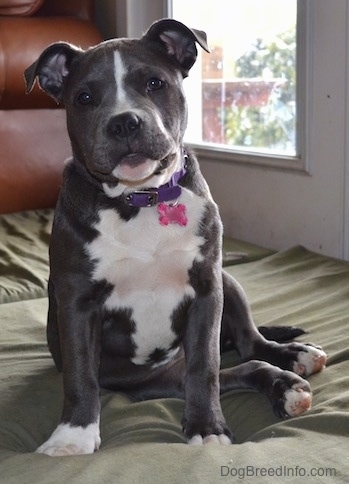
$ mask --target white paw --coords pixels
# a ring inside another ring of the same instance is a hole
[[[75,427],[68,424],[59,424],[49,439],[36,450],[37,453],[42,453],[51,456],[63,456],[87,454],[91,454],[96,450],[98,450],[100,443],[99,422],[88,425],[85,429],[81,426]]]
[[[286,391],[285,396],[285,404],[284,406],[285,410],[290,417],[295,417],[300,415],[304,413],[311,408],[312,398],[312,394],[309,392],[304,390],[299,384],[294,384],[292,388]]]
[[[327,359],[327,355],[322,349],[314,347],[309,345],[305,347],[305,351],[299,352],[298,357],[298,361],[294,363],[293,371],[299,375],[306,376],[316,373],[320,371],[325,367]]]
[[[192,437],[188,442],[189,445],[208,445],[212,444],[227,445],[231,445],[232,443],[230,439],[227,435],[223,434],[218,435],[214,434],[208,435],[207,436],[203,438],[201,435],[197,434]]]

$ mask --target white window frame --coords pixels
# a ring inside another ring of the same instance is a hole
[[[267,154],[256,150],[252,151],[235,147],[226,147],[222,145],[212,146],[212,144],[200,143],[189,143],[202,159],[214,159],[221,162],[231,162],[264,166],[287,170],[295,170],[310,173],[311,169],[308,153],[308,148],[310,116],[311,108],[309,104],[310,96],[308,95],[311,84],[311,76],[312,70],[311,66],[312,52],[312,22],[311,7],[312,1],[306,0],[297,0],[297,63],[296,67],[297,71],[296,96],[297,113],[296,134],[296,156],[285,156],[277,154]],[[172,17],[173,7],[173,0],[167,0],[167,7],[168,15]]]

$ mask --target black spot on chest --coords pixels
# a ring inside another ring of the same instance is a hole
[[[167,358],[167,354],[168,354],[167,350],[159,348],[156,348],[149,356],[147,360],[147,364],[151,364],[151,365],[160,363]]]
[[[128,308],[110,311],[104,311],[102,330],[102,350],[103,352],[116,355],[130,359],[135,355],[135,347],[132,336],[136,329],[136,325],[132,318],[132,310]]]
[[[172,328],[177,336],[177,342],[183,338],[184,332],[187,324],[188,318],[188,312],[192,301],[192,297],[186,296],[178,306],[172,313]]]

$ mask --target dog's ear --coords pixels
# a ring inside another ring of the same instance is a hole
[[[64,84],[65,78],[68,76],[71,64],[74,58],[82,53],[82,50],[68,43],[63,42],[59,42],[51,45],[43,51],[37,61],[27,68],[24,73],[27,93],[30,93],[34,86],[36,78],[38,78],[38,83],[41,89],[45,91],[49,95],[59,104],[63,98]]]
[[[197,56],[196,41],[205,51],[210,52],[207,42],[207,37],[205,32],[198,30],[189,28],[182,23],[172,19],[162,19],[152,24],[148,31],[145,34],[144,38],[160,43],[166,48],[168,55],[175,59],[179,64],[186,76],[196,60]]]

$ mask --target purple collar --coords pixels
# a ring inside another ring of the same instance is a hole
[[[181,194],[182,190],[181,186],[178,185],[178,181],[186,174],[186,166],[188,158],[186,151],[184,151],[182,164],[182,168],[178,171],[174,173],[169,182],[157,188],[151,188],[132,192],[126,195],[125,198],[126,203],[131,206],[140,208],[145,207],[152,207],[162,202],[178,199]]]

